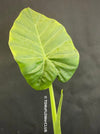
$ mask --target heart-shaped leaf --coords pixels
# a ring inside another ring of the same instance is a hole
[[[68,81],[71,78],[75,71],[78,65],[79,61],[79,55],[77,50],[76,50],[70,37],[63,26],[55,20],[47,17],[29,8],[24,8],[21,12],[18,17],[15,21],[10,31],[9,41],[9,45],[13,55],[20,68],[21,72],[30,86],[37,90],[41,90],[46,89],[51,85],[56,78],[57,77],[59,81],[64,82]]]

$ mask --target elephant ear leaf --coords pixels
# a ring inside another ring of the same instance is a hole
[[[47,17],[29,8],[24,8],[21,12],[15,21],[10,31],[9,36],[9,46],[16,62],[17,62],[21,71],[21,72],[28,83],[31,87],[37,90],[41,90],[46,89],[51,85],[56,78],[57,77],[59,81],[64,82],[66,82],[71,78],[75,71],[78,65],[79,61],[79,56],[78,52],[74,46],[72,41],[70,37],[63,26],[60,23],[53,19]]]

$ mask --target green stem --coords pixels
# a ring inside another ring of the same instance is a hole
[[[53,88],[52,83],[49,88],[50,99],[51,105],[52,118],[53,124],[53,129],[55,129],[55,125],[56,117],[56,106],[55,101]]]

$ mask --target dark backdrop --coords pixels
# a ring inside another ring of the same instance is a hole
[[[28,85],[23,77],[20,72],[18,67],[13,58],[8,45],[9,31],[15,19],[23,8],[28,7],[28,6],[37,11],[49,17],[53,18],[57,20],[64,25],[68,32],[72,38],[74,43],[80,54],[80,62],[79,67],[72,79],[65,84],[61,83],[56,80],[54,83],[54,89],[57,105],[60,95],[60,91],[62,87],[64,90],[64,97],[62,109],[62,117],[61,122],[62,130],[62,134],[100,134],[100,72],[100,12],[100,0],[0,0],[0,134],[43,134],[43,111],[44,95],[48,95],[48,134],[53,134],[52,125],[50,104],[48,90],[42,91],[35,91]]]

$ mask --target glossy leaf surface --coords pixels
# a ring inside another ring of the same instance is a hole
[[[41,90],[46,89],[51,85],[56,78],[57,77],[59,81],[64,82],[66,82],[71,78],[75,71],[78,65],[79,61],[79,56],[78,52],[74,46],[72,41],[70,37],[67,33],[65,29],[60,23],[53,19],[47,17],[29,8],[24,8],[21,12],[15,21],[10,31],[9,40],[9,45],[15,60],[18,64],[21,71],[26,80],[31,87],[37,90]]]

